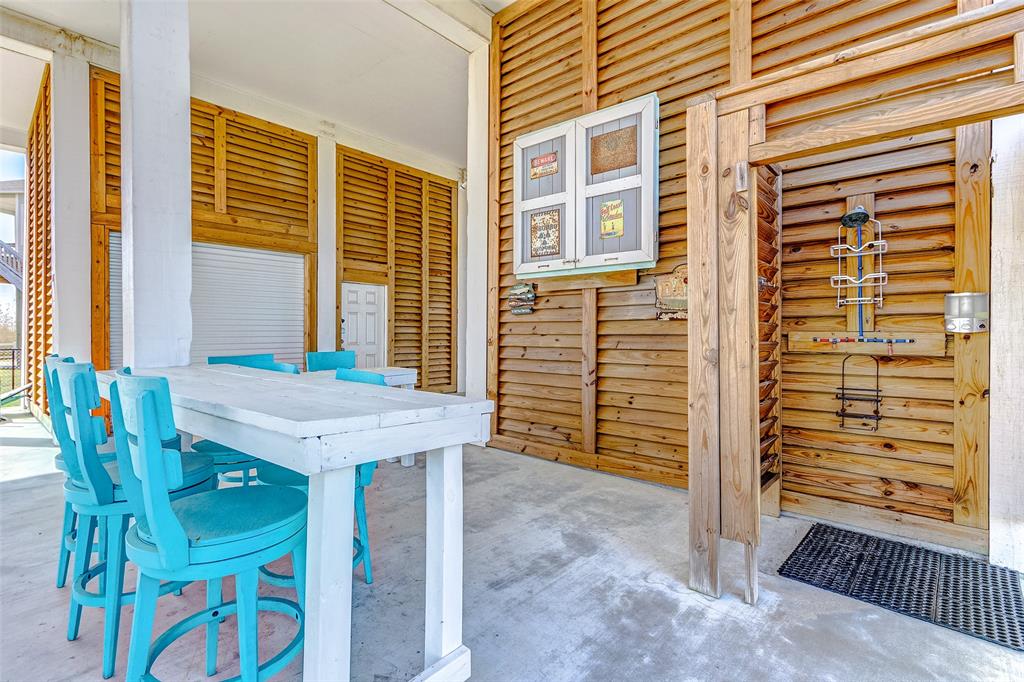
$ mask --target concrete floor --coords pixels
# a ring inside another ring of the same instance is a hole
[[[654,681],[663,680],[1024,680],[1024,656],[991,644],[776,576],[775,571],[810,526],[794,518],[764,519],[761,555],[761,599],[756,608],[742,604],[741,548],[725,543],[722,600],[710,600],[686,589],[687,495],[683,492],[483,448],[467,447],[465,461],[465,641],[472,651],[473,680],[484,682]],[[48,436],[33,420],[0,425],[0,681],[100,679],[102,614],[87,609],[78,641],[65,640],[68,592],[53,585],[61,503],[61,476],[53,472]],[[366,586],[359,570],[354,590],[353,679],[379,682],[410,679],[422,666],[424,518],[424,472],[422,458],[415,470],[384,463],[367,493],[376,583]],[[200,632],[177,642],[158,662],[153,672],[164,680],[205,680]],[[203,606],[204,587],[193,583],[182,596],[161,599],[158,630]],[[272,655],[293,633],[292,626],[274,615],[261,618],[261,654]],[[221,629],[221,678],[238,673],[233,618]],[[117,678],[123,677],[132,608],[125,606]],[[301,664],[296,660],[279,679],[299,679]]]

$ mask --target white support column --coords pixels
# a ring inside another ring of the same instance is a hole
[[[463,570],[463,456],[461,445],[427,451],[426,459],[426,539],[425,668],[429,668],[462,646]]]
[[[466,291],[465,315],[466,319],[465,348],[465,366],[466,370],[465,389],[467,396],[482,399],[486,397],[487,375],[487,305],[488,239],[487,211],[488,195],[488,114],[489,48],[485,46],[470,52],[468,74],[467,177],[466,259],[467,267],[465,283],[460,283],[460,290]]]
[[[53,178],[52,182],[54,303],[54,352],[86,360],[91,359],[91,260],[90,209],[89,64],[85,60],[55,52],[51,67],[53,130]]]
[[[190,102],[189,14],[187,0],[151,2],[144,0],[123,0],[121,18],[121,81],[123,300],[124,351],[126,364],[137,368],[188,365],[192,334],[190,299],[192,284],[191,227]]]
[[[317,234],[318,244],[317,271],[317,350],[322,351],[336,351],[337,328],[336,309],[337,296],[336,243],[336,189],[337,185],[336,168],[336,144],[334,132],[322,132],[318,135],[317,188],[318,218]]]
[[[1024,182],[1024,115],[993,120],[992,215],[991,301],[990,305],[991,327],[990,430],[990,562],[1024,572],[1024,453],[1019,446],[1024,440],[1024,415],[1020,407],[1020,396],[1024,388],[1024,298],[1020,295],[1024,284],[1024,198],[1021,193]]]

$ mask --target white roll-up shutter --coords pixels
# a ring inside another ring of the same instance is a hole
[[[108,238],[109,259],[109,367],[116,369],[121,368],[123,363],[122,286],[122,245],[121,232],[111,231]]]
[[[273,353],[278,361],[303,365],[305,341],[305,288],[304,259],[302,255],[228,246],[193,243],[193,283],[191,299],[193,330],[191,357],[193,363],[205,363],[209,355]],[[121,293],[121,241],[119,233],[110,232],[110,366],[120,366],[122,356]]]

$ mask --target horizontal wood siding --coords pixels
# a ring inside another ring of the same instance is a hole
[[[385,285],[388,289],[388,363],[418,369],[418,388],[443,392],[457,391],[457,284],[456,280],[458,213],[457,182],[340,145],[337,149],[338,192],[337,197],[338,281]],[[339,297],[339,319],[344,315]]]
[[[492,226],[499,277],[492,295],[494,358],[490,380],[491,396],[498,402],[497,445],[591,468],[685,487],[687,483],[687,442],[686,321],[656,320],[654,277],[686,263],[685,112],[688,101],[729,82],[728,4],[712,0],[660,2],[612,1],[576,1],[537,3],[523,11],[496,17],[492,72],[497,81],[492,106],[496,156]],[[597,295],[588,294],[585,281],[536,280],[538,299],[531,315],[512,316],[505,303],[509,288],[517,281],[512,273],[512,143],[518,135],[655,91],[660,98],[660,251],[658,264],[628,281],[598,282]]]
[[[302,254],[307,271],[315,272],[317,236],[316,137],[225,108],[194,99],[191,104],[192,241]],[[98,368],[108,368],[110,363],[109,232],[121,230],[121,146],[119,74],[92,67],[90,85],[91,203],[92,237],[92,357]],[[307,349],[311,349],[315,333],[315,277],[307,277],[304,317]]]

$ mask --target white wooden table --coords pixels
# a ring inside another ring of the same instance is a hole
[[[361,371],[382,375],[387,386],[402,388],[414,390],[419,372],[414,368],[388,367],[364,368],[357,368]],[[417,453],[411,453],[400,457],[402,466],[409,467],[415,466]],[[336,370],[318,370],[317,373],[323,374],[333,377]],[[390,462],[397,461],[398,458],[388,458]]]
[[[335,380],[331,373],[286,374],[228,365],[196,366],[139,370],[134,373],[168,377],[176,426],[310,476],[309,493],[304,668],[304,680],[348,680],[350,672],[352,575],[350,534],[353,527],[355,465],[426,450],[426,579],[424,671],[414,679],[459,682],[470,677],[470,651],[462,643],[462,444],[488,439],[491,401]],[[99,373],[100,391],[107,398],[113,372]]]

